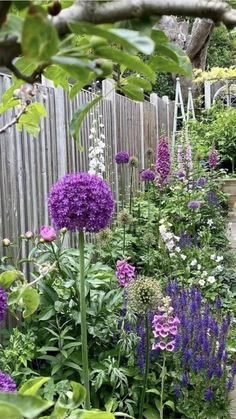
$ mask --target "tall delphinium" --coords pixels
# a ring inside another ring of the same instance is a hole
[[[90,140],[89,155],[88,153],[89,161],[89,169],[88,173],[96,175],[102,177],[105,172],[105,160],[104,156],[105,142],[104,125],[102,121],[102,116],[99,112],[99,105],[96,105],[93,109],[90,114],[93,117],[91,125],[89,138]],[[97,82],[93,82],[91,89],[94,97],[98,96],[100,92],[97,88]]]
[[[157,280],[151,277],[139,276],[135,280],[129,283],[127,287],[127,293],[128,309],[137,314],[140,320],[143,325],[143,330],[141,324],[140,325],[141,331],[142,329],[141,343],[143,347],[144,359],[144,372],[143,385],[140,399],[139,410],[139,418],[143,418],[143,411],[147,386],[150,359],[151,341],[151,331],[150,318],[152,318],[152,313],[157,311],[162,299],[161,289]]]
[[[0,288],[0,322],[2,322],[5,318],[7,310],[7,302],[8,296],[5,290],[1,287]]]
[[[85,232],[94,233],[98,232],[106,227],[111,219],[114,208],[114,202],[110,187],[100,177],[83,172],[68,174],[59,180],[51,189],[48,200],[49,211],[55,226],[58,229],[65,227],[70,231],[79,231],[80,267],[79,287],[78,288],[80,301],[81,323],[82,361],[83,379],[86,390],[86,409],[90,409],[90,397],[89,374],[88,358],[87,335],[86,303],[85,294],[84,246],[84,236]]]
[[[159,143],[157,147],[156,162],[157,181],[157,185],[161,190],[165,184],[168,183],[168,179],[171,171],[171,162],[170,153],[169,149],[168,138],[164,136],[162,136]]]
[[[171,301],[170,297],[164,297],[163,300],[162,305],[159,309],[158,313],[154,315],[152,324],[153,328],[154,341],[152,346],[152,350],[161,352],[162,357],[161,380],[160,403],[159,411],[160,415],[160,419],[164,419],[164,388],[166,373],[166,356],[168,352],[172,352],[175,348],[176,338],[180,321],[177,316],[175,316],[173,307],[171,305]]]
[[[129,210],[130,214],[132,214],[132,210],[133,194],[133,190],[134,172],[136,168],[137,170],[138,165],[138,161],[137,157],[133,156],[131,156],[129,161],[130,173],[130,189],[129,187],[130,193],[129,206]]]
[[[128,152],[126,151],[119,151],[115,156],[115,160],[117,164],[121,167],[120,174],[120,179],[121,197],[122,209],[124,209],[125,201],[125,165],[129,163],[130,157]]]
[[[218,158],[216,149],[215,148],[214,144],[213,144],[209,152],[208,157],[208,164],[211,170],[212,170],[216,167]]]
[[[234,373],[233,368],[230,364],[226,346],[228,333],[231,320],[229,315],[222,316],[221,311],[221,300],[217,298],[215,304],[215,310],[211,310],[208,303],[204,303],[201,293],[196,287],[192,287],[190,292],[180,288],[176,282],[173,282],[168,285],[167,289],[174,311],[180,322],[175,344],[176,364],[181,376],[181,385],[180,394],[184,402],[188,403],[188,391],[195,388],[195,393],[198,400],[205,400],[204,410],[206,417],[209,408],[208,403],[212,404],[217,403],[217,395],[222,395],[227,398],[224,394],[224,389],[229,390],[232,388],[232,380]],[[201,404],[198,409],[202,409]]]

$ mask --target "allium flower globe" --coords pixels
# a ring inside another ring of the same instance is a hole
[[[140,180],[145,182],[152,181],[155,179],[155,173],[150,169],[145,169],[147,170],[143,170],[140,174]]]
[[[7,374],[2,371],[0,371],[0,392],[15,392],[17,389],[16,383],[14,381],[11,377],[11,376]]]
[[[71,231],[84,230],[87,232],[98,232],[107,226],[111,219],[114,207],[114,202],[111,190],[107,183],[100,177],[83,172],[72,174],[67,174],[56,183],[51,189],[48,200],[49,210],[50,214],[57,229],[64,227]]]
[[[117,153],[115,157],[115,160],[117,164],[125,164],[129,163],[129,155],[127,151],[121,151]]]

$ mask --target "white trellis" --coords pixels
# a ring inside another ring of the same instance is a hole
[[[224,105],[229,106],[236,107],[236,79],[234,78],[235,79],[230,79],[226,80],[224,85],[217,88],[218,89],[214,92],[216,85],[216,83],[222,83],[222,81],[220,80],[209,80],[205,81],[204,85],[205,97],[205,107],[206,109],[210,108],[217,98],[221,100],[221,101]]]

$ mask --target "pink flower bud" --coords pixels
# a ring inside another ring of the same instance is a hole
[[[25,234],[25,238],[27,239],[31,239],[33,236],[33,232],[29,231],[28,230]]]
[[[50,242],[56,239],[56,233],[53,227],[49,226],[41,226],[40,233],[41,239],[42,239],[47,242]]]

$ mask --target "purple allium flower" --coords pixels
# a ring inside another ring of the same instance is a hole
[[[125,287],[135,278],[135,267],[131,265],[126,261],[128,260],[120,260],[116,262],[116,276],[120,285],[120,286]]]
[[[17,388],[16,384],[10,375],[7,374],[2,371],[0,371],[0,392],[15,392]]]
[[[125,164],[129,163],[129,153],[126,151],[122,151],[118,152],[115,156],[115,160],[117,164]]]
[[[55,225],[58,229],[65,227],[69,230],[73,231],[85,229],[88,232],[97,232],[105,228],[111,219],[114,207],[114,202],[111,190],[107,183],[102,179],[100,177],[83,172],[72,174],[67,174],[56,183],[52,188],[48,199],[49,211]]]
[[[162,186],[168,181],[168,177],[170,174],[171,166],[170,153],[169,149],[168,140],[166,137],[162,136],[159,143],[157,148],[156,163],[156,172],[157,172],[159,176],[158,185]]]
[[[6,314],[7,308],[7,302],[8,296],[6,292],[3,288],[0,287],[0,322],[4,320]]]
[[[51,242],[55,240],[56,238],[56,233],[53,227],[49,226],[42,225],[40,229],[40,233],[41,239],[45,240],[47,242]]]
[[[211,400],[213,396],[213,392],[212,388],[209,387],[206,391],[205,390],[204,397],[205,401],[211,401]]]
[[[143,170],[140,174],[140,180],[143,181],[153,181],[155,178],[155,173],[150,169],[145,169],[147,170]]]
[[[205,186],[206,182],[206,178],[204,177],[200,177],[197,181],[197,186],[201,188],[203,188]]]
[[[196,200],[191,200],[193,201],[189,201],[188,206],[189,209],[193,209],[194,210],[199,208],[200,206],[200,202]]]
[[[209,153],[208,158],[208,163],[210,168],[213,169],[216,167],[217,163],[217,153],[215,148],[214,145],[213,145]]]

